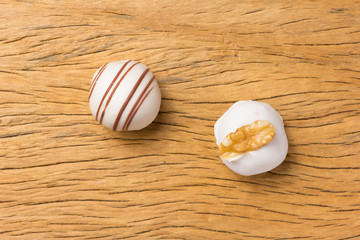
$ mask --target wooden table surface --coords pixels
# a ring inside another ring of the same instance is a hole
[[[0,197],[0,239],[360,239],[360,83],[360,1],[354,1],[187,1],[109,1],[34,1],[3,0],[0,4]],[[232,172],[219,160],[213,132],[213,124],[235,101],[250,99],[269,103],[283,116],[289,141],[289,152],[283,164],[267,173],[245,178]],[[159,115],[149,127],[137,132],[112,132],[96,122],[90,112],[87,99],[92,74],[104,63],[124,59],[138,60],[149,66],[158,80],[163,96]]]

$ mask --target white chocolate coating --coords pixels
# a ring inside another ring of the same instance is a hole
[[[221,143],[229,133],[234,132],[240,127],[251,123],[257,120],[266,120],[271,122],[275,128],[275,135],[272,141],[255,151],[248,152],[231,161],[229,161],[222,159],[223,163],[229,167],[233,171],[239,174],[247,176],[263,173],[271,170],[281,164],[284,160],[287,154],[288,148],[288,142],[284,127],[283,120],[276,110],[268,104],[260,102],[250,101],[239,101],[230,107],[216,123],[214,129],[217,146]]]
[[[89,103],[91,112],[95,119],[111,130],[122,131],[140,130],[150,124],[156,117],[159,111],[161,102],[161,93],[157,81],[149,69],[144,64],[130,60],[124,60],[109,63],[104,65],[95,72],[91,84],[89,94]]]

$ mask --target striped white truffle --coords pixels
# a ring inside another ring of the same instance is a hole
[[[159,111],[161,100],[161,93],[157,82],[154,76],[147,66],[139,62],[130,60],[111,62],[104,65],[97,70],[94,75],[90,86],[89,95],[89,103],[92,114],[98,122],[110,129],[116,131],[126,131],[139,130],[149,125],[156,117]]]

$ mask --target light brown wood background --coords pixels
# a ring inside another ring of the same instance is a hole
[[[0,1],[0,239],[360,239],[360,108],[360,1],[355,1],[152,1],[139,0],[133,1],[12,1]],[[218,158],[213,129],[214,122],[236,101],[250,99],[270,103],[283,116],[290,144],[288,156],[283,164],[268,173],[250,177],[242,177],[230,171]],[[158,79],[163,96],[161,110],[154,123],[142,131],[123,133],[113,132],[98,124],[90,114],[87,98],[90,81],[97,68],[106,62],[133,58],[148,65]]]

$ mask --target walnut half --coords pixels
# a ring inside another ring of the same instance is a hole
[[[220,143],[219,148],[219,153],[222,159],[229,161],[233,161],[234,159],[238,159],[238,157],[246,152],[255,150],[260,148],[271,141],[275,135],[275,129],[273,125],[269,121],[263,120],[258,120],[251,123],[252,124],[245,125],[239,128],[234,132],[227,135],[225,139]]]

